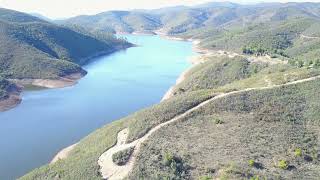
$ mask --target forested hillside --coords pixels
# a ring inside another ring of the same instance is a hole
[[[73,27],[60,26],[45,21],[36,17],[23,13],[6,9],[0,9],[0,76],[7,79],[55,79],[76,73],[85,74],[85,72],[80,66],[89,62],[90,58],[99,55],[108,54],[131,46],[131,44],[108,33],[96,32],[90,32],[83,28],[81,29]],[[2,82],[1,87],[1,95],[5,92],[5,86]]]
[[[285,3],[287,4],[276,3],[252,5],[243,5],[231,3],[209,3],[207,4],[191,7],[185,6],[181,6],[152,10],[118,11],[110,11],[90,16],[80,16],[61,21],[58,23],[67,24],[75,24],[92,28],[106,31],[131,33],[137,31],[144,31],[149,32],[161,29],[163,33],[171,35],[182,33],[195,29],[204,28],[214,28],[223,29],[237,26],[240,27],[262,23],[275,23],[290,19],[301,18],[307,18],[318,19],[320,15],[319,9],[320,5],[317,3]]]

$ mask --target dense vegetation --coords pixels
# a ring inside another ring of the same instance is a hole
[[[84,74],[85,72],[80,66],[86,63],[93,56],[106,54],[131,46],[125,40],[117,38],[110,34],[99,32],[88,32],[88,30],[72,27],[59,26],[48,22],[27,14],[11,10],[0,8],[0,76],[7,79],[23,79],[27,78],[34,79],[54,79],[76,73]],[[3,79],[0,83],[0,97],[3,97],[9,92],[5,89],[7,81]]]
[[[7,97],[9,95],[9,91],[10,87],[11,87],[14,85],[7,80],[0,76],[0,100]]]
[[[120,151],[112,155],[112,159],[114,163],[120,166],[125,165],[129,160],[132,153],[134,149],[135,148],[131,147],[122,151]]]
[[[147,13],[140,12],[118,11],[111,11],[109,12],[101,13],[94,16],[81,16],[73,18],[58,22],[58,23],[70,25],[74,25],[86,27],[94,31],[98,31],[96,30],[107,32],[131,33],[135,31],[148,32],[157,28],[161,26],[158,18],[147,14]]]
[[[0,74],[5,77],[10,78],[55,78],[77,72],[81,71],[80,65],[87,63],[89,57],[103,52],[108,53],[129,46],[125,41],[117,39],[110,35],[105,36],[101,39],[102,35],[94,35],[94,33],[85,33],[85,30],[79,31],[70,28],[58,26],[23,13],[13,11],[4,9],[0,9],[0,39]]]

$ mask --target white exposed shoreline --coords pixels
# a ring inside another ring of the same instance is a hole
[[[63,149],[57,153],[51,161],[50,164],[52,164],[62,159],[63,159],[67,158],[70,153],[78,143],[74,143],[76,144],[73,144]]]
[[[62,77],[60,77],[56,79],[10,79],[10,81],[20,85],[23,86],[30,85],[42,87],[47,88],[61,88],[75,85],[78,81],[80,79],[85,76],[86,73],[82,73],[78,72],[80,73],[75,73]]]
[[[21,103],[22,99],[21,100],[20,94],[24,86],[32,85],[34,86],[46,88],[61,88],[75,85],[78,81],[81,78],[87,73],[81,72],[77,73],[71,74],[70,75],[58,78],[59,79],[10,79],[8,80],[16,84],[18,89],[14,90],[11,91],[8,97],[4,99],[0,99],[0,112],[3,112],[11,109],[17,106]]]
[[[176,84],[170,87],[168,91],[165,94],[161,100],[161,102],[170,98],[174,95],[174,93],[175,87],[183,81],[184,81],[187,73],[191,70],[193,66],[192,67],[188,69],[181,73],[177,80],[176,79]]]
[[[192,41],[193,47],[193,51],[194,51],[201,54],[194,56],[193,56],[188,59],[192,64],[193,65],[180,74],[180,75],[176,81],[175,85],[171,86],[167,92],[165,94],[161,100],[161,102],[170,98],[174,96],[174,91],[177,85],[184,81],[189,71],[195,66],[201,63],[203,63],[204,60],[203,59],[204,54],[207,54],[206,50],[200,50],[200,48],[198,48],[199,43],[200,45],[200,40],[196,40],[190,39],[186,40],[179,38],[173,38],[169,37],[166,39],[177,40],[182,41],[180,40],[188,41]]]

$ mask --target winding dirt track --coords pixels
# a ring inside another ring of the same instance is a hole
[[[99,157],[98,163],[100,167],[100,173],[104,179],[112,180],[116,180],[123,179],[128,176],[129,173],[133,168],[136,157],[139,152],[141,144],[147,140],[152,134],[161,128],[167,125],[177,121],[211,102],[212,102],[218,99],[232,95],[250,91],[255,90],[260,90],[269,89],[291,85],[318,79],[320,76],[316,76],[309,78],[295,81],[280,85],[274,85],[266,87],[254,88],[249,88],[247,89],[220,94],[210,99],[205,101],[183,113],[164,123],[158,125],[153,128],[145,135],[139,139],[127,144],[125,143],[129,132],[129,130],[125,129],[119,132],[118,135],[117,144],[109,149],[105,152]],[[134,147],[134,150],[128,162],[123,166],[119,166],[112,162],[112,155],[117,152],[118,152],[126,149],[130,147]]]
[[[320,37],[314,36],[308,36],[301,34],[301,38],[310,39],[319,39]]]

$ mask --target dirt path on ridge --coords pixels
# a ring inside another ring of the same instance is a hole
[[[98,163],[100,167],[100,173],[104,179],[113,180],[118,180],[123,179],[128,176],[129,173],[133,168],[138,152],[139,154],[141,144],[147,140],[152,134],[161,128],[167,125],[177,121],[183,118],[211,102],[232,95],[250,91],[257,90],[271,89],[273,88],[287,86],[314,80],[320,78],[320,76],[313,77],[295,81],[280,85],[273,85],[265,87],[254,88],[250,88],[242,90],[225,93],[220,94],[212,98],[207,100],[192,108],[181,114],[166,122],[160,124],[151,129],[149,132],[142,137],[132,142],[127,144],[125,143],[129,132],[128,128],[125,129],[119,132],[118,135],[117,144],[109,149],[105,152],[99,157]],[[128,162],[123,166],[119,166],[112,162],[112,156],[113,154],[131,147],[134,147],[134,150]]]

